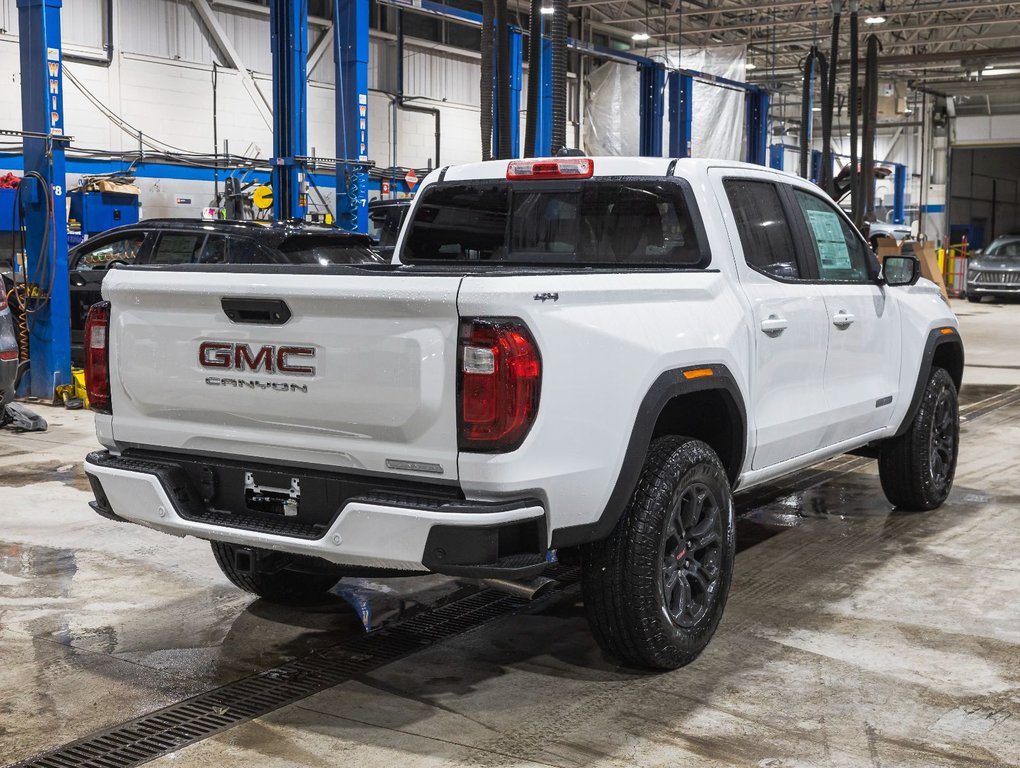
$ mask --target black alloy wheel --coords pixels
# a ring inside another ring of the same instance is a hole
[[[667,525],[663,532],[660,558],[662,563],[662,605],[667,618],[675,625],[684,629],[694,627],[709,611],[718,591],[721,573],[723,524],[723,515],[720,503],[711,489],[704,484],[695,482],[684,488],[678,489]]]
[[[947,485],[951,482],[956,460],[957,424],[958,418],[956,398],[949,388],[941,388],[938,393],[931,425],[929,444],[929,468],[933,485],[939,492],[944,491]]]

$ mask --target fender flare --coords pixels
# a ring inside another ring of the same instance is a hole
[[[921,358],[913,394],[907,412],[893,436],[898,437],[907,432],[915,418],[931,373],[936,352],[941,346],[952,345],[959,349],[960,367],[959,373],[950,371],[958,390],[962,382],[962,375],[965,359],[963,343],[957,330],[949,326],[943,326],[929,331]]]
[[[747,447],[747,419],[743,396],[735,378],[724,364],[710,364],[671,369],[660,374],[650,387],[639,406],[623,462],[607,504],[596,521],[555,529],[552,533],[551,548],[564,548],[607,538],[618,523],[640,477],[658,418],[668,403],[676,397],[709,390],[718,390],[728,393],[733,404],[740,431],[730,463],[729,480],[734,483],[742,468]],[[712,374],[690,377],[692,373],[711,369]]]

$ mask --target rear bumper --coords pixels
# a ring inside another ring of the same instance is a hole
[[[412,498],[378,496],[347,499],[332,520],[310,537],[306,528],[281,518],[273,524],[258,519],[245,511],[210,510],[196,503],[196,496],[186,488],[187,480],[167,461],[151,462],[100,451],[88,455],[84,466],[97,500],[90,505],[102,517],[136,523],[167,533],[319,558],[335,563],[368,568],[426,571],[456,575],[522,577],[536,574],[545,568],[547,539],[544,507],[533,498],[500,502],[466,502],[438,503],[424,498],[418,506]]]

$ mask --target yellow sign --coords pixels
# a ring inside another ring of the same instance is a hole
[[[265,210],[271,207],[273,203],[273,193],[271,188],[266,185],[261,185],[254,190],[253,197],[253,202],[255,206],[261,210]]]

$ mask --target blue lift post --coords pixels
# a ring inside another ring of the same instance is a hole
[[[23,140],[25,178],[21,196],[25,211],[27,274],[23,276],[30,296],[39,296],[28,301],[38,307],[27,323],[30,329],[29,348],[31,359],[28,394],[48,400],[53,397],[56,386],[70,382],[70,324],[65,185],[65,144],[63,118],[60,13],[63,0],[18,0],[23,131],[28,135]],[[30,172],[39,173],[46,181],[45,186],[26,176]],[[52,202],[52,216],[48,212],[48,197]],[[31,285],[38,276],[42,278],[39,285]]]
[[[745,98],[747,141],[746,162],[761,165],[767,165],[768,112],[769,108],[769,96],[767,92],[757,88],[747,90]]]
[[[336,200],[338,225],[345,230],[366,233],[368,229],[368,69],[369,47],[369,0],[334,0],[334,23],[333,27],[334,59],[336,70],[336,153],[339,159],[336,169]]]
[[[785,163],[785,154],[786,146],[780,143],[772,144],[769,148],[769,167],[775,170],[783,171]]]
[[[521,29],[513,25],[508,25],[506,30],[495,30],[495,34],[507,34],[509,38],[510,78],[511,146],[511,154],[513,158],[520,157],[520,99],[523,77],[523,35]],[[497,97],[499,69],[497,65],[498,46],[494,44],[493,90],[492,148],[499,147],[499,116],[497,112],[498,97]],[[551,142],[551,123],[550,125],[550,144]]]
[[[546,157],[552,154],[552,44],[547,33],[547,20],[548,16],[543,14],[541,18],[541,60],[540,65],[541,71],[540,90],[538,102],[538,121],[536,127],[536,136],[535,153],[537,157]]]
[[[307,207],[305,158],[307,154],[307,93],[306,88],[307,46],[307,0],[270,0],[271,47],[273,66],[273,130],[274,152],[272,179],[274,217],[278,220],[303,219]]]
[[[661,63],[650,61],[639,65],[639,155],[646,157],[661,157],[663,153],[662,140],[662,132],[664,112],[664,93],[666,77],[665,67]]]
[[[821,177],[822,159],[822,152],[818,150],[811,150],[810,167],[810,181],[817,184],[820,177]]]
[[[693,78],[690,74],[678,71],[671,71],[668,76],[669,120],[669,156],[679,158],[685,158],[691,156]]]
[[[903,164],[894,164],[894,194],[892,222],[896,224],[903,224],[905,220],[905,198],[907,177],[906,168]]]

